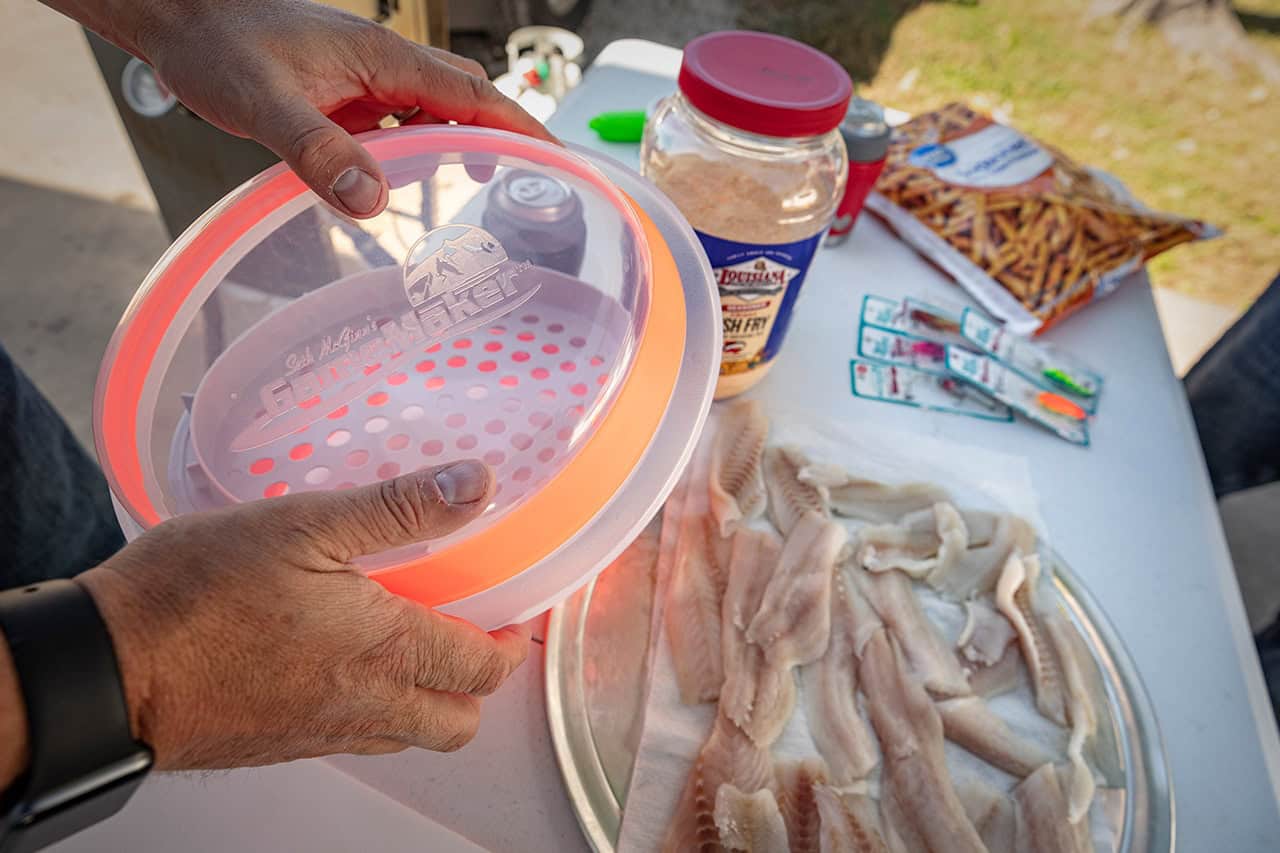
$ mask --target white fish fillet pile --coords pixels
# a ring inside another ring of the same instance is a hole
[[[683,703],[716,703],[716,715],[665,834],[664,851],[865,851],[871,853],[1094,850],[1089,815],[1114,811],[1110,789],[1099,789],[1089,758],[1099,723],[1092,656],[1063,612],[1042,593],[1035,530],[1019,516],[957,507],[948,492],[930,483],[885,484],[858,476],[791,446],[768,446],[769,423],[756,402],[722,407],[714,436],[704,439],[663,518],[663,545],[673,553],[663,620]],[[801,760],[780,759],[773,750],[799,708],[816,754]],[[1007,708],[1020,696],[1040,724],[1010,723]],[[936,606],[955,609],[949,629],[932,618]]]

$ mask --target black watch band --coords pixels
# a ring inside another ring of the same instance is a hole
[[[4,797],[0,820],[0,853],[25,853],[47,846],[115,813],[123,806],[143,779],[153,760],[149,748],[133,740],[119,670],[111,638],[92,598],[82,586],[70,580],[56,580],[0,592],[0,626],[11,655],[26,708],[30,760],[27,771]]]

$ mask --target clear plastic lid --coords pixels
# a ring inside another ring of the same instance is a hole
[[[377,556],[369,568],[404,564],[499,526],[557,480],[557,502],[531,510],[515,529],[555,528],[545,536],[569,535],[600,506],[601,489],[622,484],[648,445],[643,416],[601,432],[622,398],[661,397],[657,425],[679,369],[679,356],[659,356],[665,341],[647,340],[653,279],[652,224],[586,159],[559,147],[497,131],[438,126],[380,131],[362,137],[392,185],[387,209],[373,220],[351,220],[328,208],[283,166],[271,169],[227,197],[190,228],[158,263],[127,310],[106,354],[94,404],[99,456],[119,506],[143,528],[180,513],[301,491],[349,488],[463,458],[481,458],[496,470],[497,495],[481,519],[448,538]]]

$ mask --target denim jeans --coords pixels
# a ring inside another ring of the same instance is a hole
[[[1280,479],[1280,279],[1279,275],[1251,308],[1240,318],[1189,372],[1184,382],[1215,492],[1218,497]],[[1280,724],[1280,617],[1256,636],[1255,640],[1277,720]]]
[[[1185,386],[1216,495],[1220,496],[1280,479],[1280,277],[1276,278],[1252,307],[1214,345],[1186,375]]]
[[[0,346],[0,502],[0,590],[48,578],[72,576],[108,558],[125,544],[114,514],[106,483],[97,465],[75,438],[59,415]]]

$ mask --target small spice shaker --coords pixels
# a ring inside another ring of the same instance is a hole
[[[868,195],[873,188],[883,168],[891,133],[885,121],[883,109],[872,101],[856,97],[851,100],[845,119],[838,128],[848,151],[849,173],[843,198],[837,209],[834,221],[824,243],[826,247],[838,246],[847,240]]]

